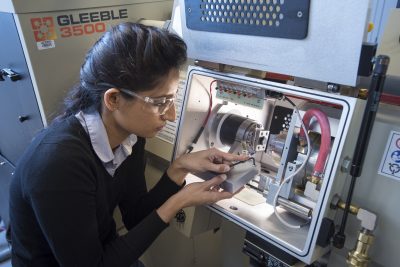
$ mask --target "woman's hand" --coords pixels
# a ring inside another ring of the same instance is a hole
[[[219,185],[226,180],[226,174],[221,174],[207,181],[202,182],[198,182],[192,183],[187,185],[177,193],[168,199],[161,207],[156,210],[162,220],[167,223],[173,218],[180,209],[191,206],[195,206],[205,204],[210,204],[218,201],[224,199],[230,198],[236,193],[232,193],[225,191],[221,191]]]
[[[210,171],[220,173],[224,173],[230,171],[230,164],[234,161],[240,161],[245,160],[249,157],[245,155],[236,155],[220,151],[214,148],[209,149],[183,155],[176,159],[167,170],[167,174],[173,181],[179,185],[183,183],[184,179],[188,173],[192,173]]]

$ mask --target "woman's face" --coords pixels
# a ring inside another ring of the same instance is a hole
[[[176,118],[175,105],[172,105],[163,116],[158,113],[149,111],[152,110],[159,110],[153,106],[145,106],[148,105],[153,105],[137,98],[129,99],[123,97],[119,97],[118,109],[113,112],[113,114],[115,125],[120,134],[125,135],[134,134],[140,137],[148,138],[153,137],[164,127],[167,121],[173,122]],[[136,93],[143,97],[157,98],[162,97],[171,97],[176,95],[179,79],[179,74],[178,70],[172,70],[161,84],[152,90]]]

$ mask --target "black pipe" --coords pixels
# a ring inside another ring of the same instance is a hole
[[[353,158],[350,172],[351,176],[351,180],[346,200],[346,205],[344,210],[340,227],[333,240],[333,245],[338,248],[343,248],[345,240],[345,236],[344,232],[351,202],[357,178],[360,176],[373,126],[378,108],[381,95],[383,90],[386,74],[390,60],[388,56],[381,55],[376,57],[375,61],[375,65],[368,93],[368,97],[358,138]]]

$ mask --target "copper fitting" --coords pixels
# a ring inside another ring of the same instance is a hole
[[[360,208],[358,206],[350,204],[349,211],[351,214],[356,215],[357,215],[358,212]],[[346,206],[346,203],[345,202],[340,200],[337,205],[340,209],[344,210]]]
[[[348,266],[361,267],[367,267],[370,260],[369,256],[368,255],[368,251],[374,240],[374,236],[369,231],[365,230],[361,230],[359,234],[355,249],[349,252],[347,258],[347,262]]]
[[[312,176],[308,176],[307,179],[309,181],[312,183],[316,184],[317,185],[322,183],[320,182],[322,182],[320,177],[313,175]]]

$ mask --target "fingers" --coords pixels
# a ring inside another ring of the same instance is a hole
[[[219,185],[227,179],[227,177],[225,174],[221,174],[217,176],[205,182],[204,181],[205,186],[205,190],[207,190],[212,194],[209,203],[213,203],[223,199],[231,198],[235,193],[231,193],[226,191],[221,191],[221,187]]]
[[[231,193],[226,191],[221,191],[223,192],[212,192],[213,196],[212,202],[209,203],[214,203],[224,199],[227,199],[232,198],[234,194]]]
[[[217,186],[218,186],[227,179],[227,176],[225,174],[221,174],[217,176],[216,176],[209,180],[204,182],[204,187],[208,190]]]
[[[213,160],[223,163],[221,162],[228,161],[240,161],[245,160],[249,158],[247,155],[241,154],[243,155],[238,155],[224,152],[214,148],[211,151],[211,155],[210,155],[213,159]]]
[[[237,155],[221,151],[214,148],[208,150],[210,163],[207,167],[212,171],[217,172],[222,172],[220,173],[226,172],[230,170],[230,167],[233,161],[242,161],[246,160],[250,157],[249,156],[242,154],[244,155]]]

